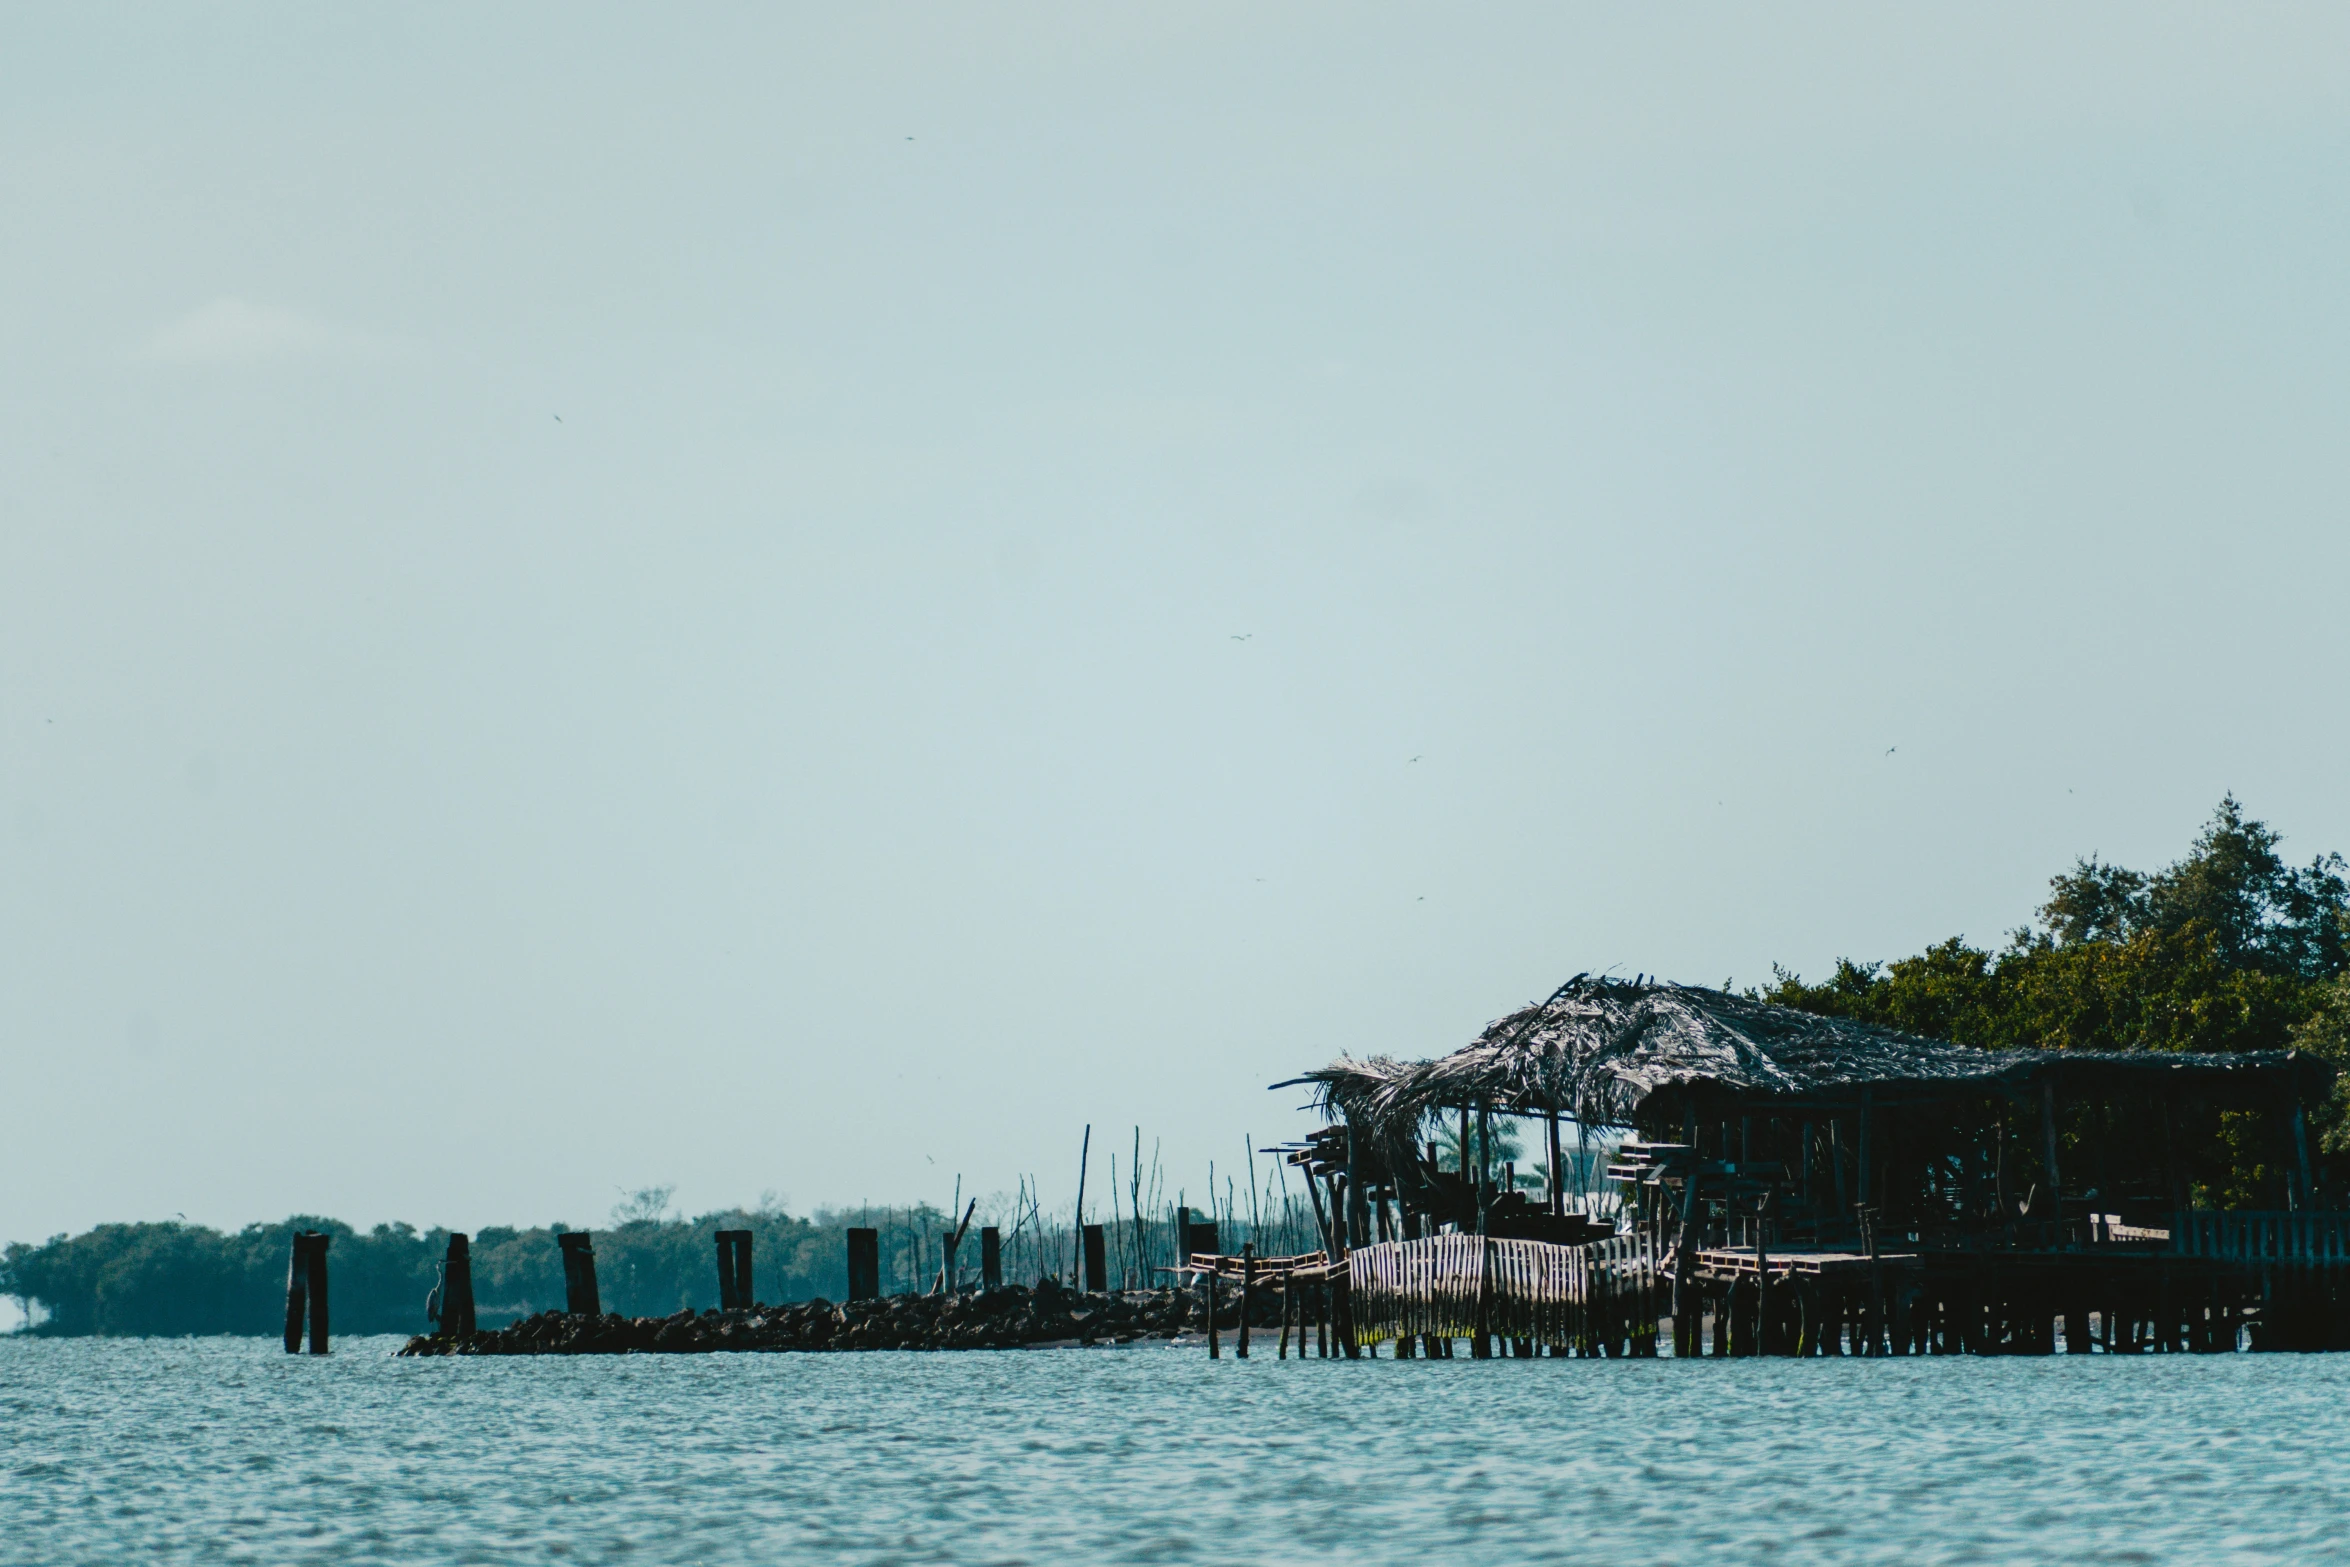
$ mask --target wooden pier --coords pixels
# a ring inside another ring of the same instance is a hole
[[[1696,1250],[1687,1290],[1677,1290],[1676,1250],[1654,1229],[1572,1246],[1462,1234],[1369,1244],[1333,1262],[1321,1254],[1271,1260],[1197,1254],[1187,1271],[1203,1281],[1242,1281],[1303,1300],[1299,1318],[1343,1337],[1338,1353],[1393,1344],[1396,1357],[1447,1355],[1456,1340],[1506,1356],[1650,1357],[1668,1348],[1681,1356],[2128,1353],[2350,1349],[2350,1260],[2340,1247],[2350,1216],[2196,1213],[2177,1215],[2178,1244],[2115,1243],[2047,1251],[1963,1249],[1882,1253],[1707,1247]],[[2213,1231],[2243,1235],[2247,1243],[2231,1252],[2211,1248]],[[1679,1298],[1692,1314],[1677,1324],[1669,1308]]]
[[[1296,1080],[1317,1085],[1332,1124],[1284,1152],[1305,1174],[1329,1243],[1325,1271],[1350,1301],[1348,1343],[1438,1354],[1465,1338],[1475,1354],[1674,1355],[2126,1352],[2350,1349],[2350,1213],[2322,1209],[2305,1108],[2330,1094],[2336,1069],[2302,1052],[2185,1053],[1992,1050],[1954,1046],[1698,987],[1576,978],[1539,1005],[1498,1021],[1467,1048],[1427,1063],[1345,1060]],[[2266,1209],[2196,1208],[2188,1193],[2224,1140],[2263,1139]],[[1610,1132],[1609,1191],[1570,1206],[1562,1183],[1561,1119]],[[1536,1196],[1492,1156],[1497,1116],[1539,1119],[1550,1177]]]

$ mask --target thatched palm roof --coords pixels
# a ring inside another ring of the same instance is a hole
[[[1663,1090],[1685,1090],[1750,1101],[1850,1104],[1868,1087],[1880,1102],[1977,1089],[2015,1093],[2051,1075],[2066,1084],[2196,1081],[2199,1088],[2240,1096],[2332,1081],[2332,1068],[2298,1051],[2193,1055],[2168,1052],[1998,1051],[1951,1045],[1848,1020],[1807,1013],[1701,987],[1578,976],[1545,1001],[1495,1021],[1461,1051],[1423,1064],[1346,1058],[1297,1080],[1317,1084],[1324,1108],[1406,1150],[1431,1112],[1480,1103],[1506,1113],[1562,1112],[1587,1125],[1630,1125],[1643,1102]]]

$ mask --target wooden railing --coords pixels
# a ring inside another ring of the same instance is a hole
[[[1418,1334],[1453,1339],[1483,1333],[1553,1345],[1582,1347],[1588,1352],[1644,1331],[1653,1337],[1659,1308],[1657,1245],[1647,1232],[1637,1231],[1572,1247],[1459,1233],[1365,1247],[1346,1256],[1356,1336],[1365,1345]]]
[[[2327,1211],[2230,1211],[2192,1210],[2172,1215],[2171,1249],[2175,1254],[2243,1261],[2315,1265],[2350,1265],[2350,1213]]]

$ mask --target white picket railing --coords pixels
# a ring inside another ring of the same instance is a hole
[[[1415,1334],[1451,1338],[1483,1333],[1594,1352],[1654,1332],[1659,1309],[1658,1249],[1652,1233],[1641,1230],[1572,1247],[1459,1233],[1373,1245],[1351,1252],[1346,1261],[1356,1339],[1366,1345]]]

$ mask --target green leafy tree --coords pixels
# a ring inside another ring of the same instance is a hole
[[[2302,1047],[2350,1065],[2350,980],[2344,979],[2350,900],[2342,857],[2328,853],[2296,868],[2279,854],[2280,836],[2227,797],[2179,861],[2150,874],[2088,858],[2053,879],[2036,924],[2013,933],[2000,951],[1978,948],[1954,937],[1892,963],[1843,960],[1817,985],[1776,967],[1771,984],[1751,993],[1780,1004],[1977,1047],[2215,1052]],[[2273,1186],[2273,1150],[2249,1115],[2213,1116],[2198,1168],[2208,1190],[2226,1200],[2246,1203]],[[2350,1090],[2316,1116],[2322,1148],[2350,1154]]]

